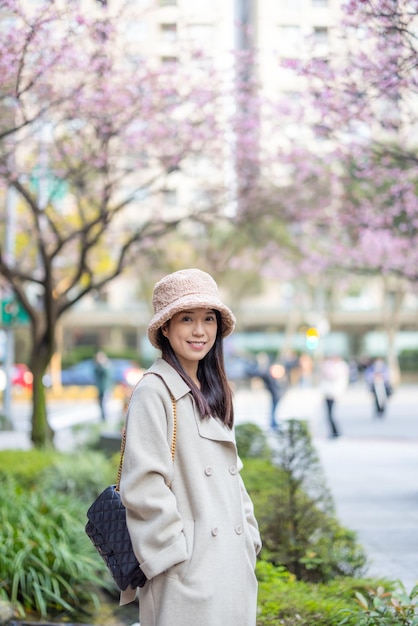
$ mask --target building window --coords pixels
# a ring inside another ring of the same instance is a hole
[[[163,202],[165,206],[176,206],[177,204],[177,191],[174,189],[163,189],[162,192]]]
[[[160,28],[162,36],[162,38],[166,41],[168,41],[173,42],[177,40],[177,24],[173,23],[162,23],[164,24],[160,24]]]
[[[161,63],[165,66],[173,66],[177,64],[178,62],[178,57],[174,56],[162,56],[161,59]]]
[[[316,45],[327,45],[329,42],[329,32],[327,27],[315,27],[314,30],[313,34],[314,42]]]

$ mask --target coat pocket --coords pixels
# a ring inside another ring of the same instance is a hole
[[[183,528],[183,532],[185,536],[188,556],[186,560],[176,564],[171,567],[164,572],[165,576],[179,580],[183,580],[186,576],[191,562],[194,549],[195,528],[195,524],[193,520],[188,520],[184,522]]]
[[[253,542],[253,538],[250,530],[248,524],[245,524],[245,542],[247,555],[252,568],[255,569],[257,557],[256,549]]]

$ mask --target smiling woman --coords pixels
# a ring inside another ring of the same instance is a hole
[[[164,337],[167,338],[181,365],[200,390],[200,382],[197,376],[197,368],[198,362],[206,356],[214,345],[217,332],[217,320],[215,310],[200,308],[177,313],[161,327],[161,331]]]
[[[151,345],[161,350],[161,356],[144,375],[134,391],[128,408],[125,452],[120,485],[121,498],[126,508],[127,523],[134,551],[148,581],[140,590],[140,626],[218,626],[221,622],[233,626],[256,626],[257,583],[254,568],[261,542],[252,504],[240,475],[242,464],[238,457],[233,426],[232,392],[225,373],[222,340],[234,330],[235,318],[229,308],[220,301],[216,283],[210,275],[197,269],[187,269],[168,275],[155,285],[153,299],[154,315],[147,330]],[[135,597],[135,590],[129,589],[122,594],[122,602],[128,602]],[[176,402],[176,431],[173,424],[171,396]],[[174,438],[176,442],[174,463],[169,445]]]

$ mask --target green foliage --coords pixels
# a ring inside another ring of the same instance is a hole
[[[104,565],[97,559],[92,545],[84,532],[85,512],[76,498],[51,491],[40,486],[36,489],[24,489],[12,479],[3,479],[0,494],[0,597],[8,600],[23,611],[29,611],[45,616],[61,611],[71,614],[83,611],[86,604],[97,601],[92,585],[106,586],[107,573]]]
[[[78,346],[67,352],[63,355],[62,362],[62,367],[66,368],[76,364],[86,359],[92,359],[99,348],[96,344],[92,345],[86,345]],[[113,350],[109,345],[108,349],[105,345],[103,348],[109,358],[115,358],[128,359],[137,362],[139,361],[139,357],[138,350],[127,347],[122,350]]]
[[[245,459],[243,477],[253,500],[263,542],[262,557],[277,566],[282,565],[299,579],[314,582],[326,581],[342,575],[351,576],[361,575],[367,562],[363,549],[357,543],[355,533],[342,527],[335,516],[332,498],[326,486],[320,465],[305,424],[294,420],[283,426],[274,455],[274,463],[267,460]]]
[[[109,459],[99,452],[85,451],[85,452],[73,455],[61,455],[43,474],[42,483],[45,489],[73,495],[83,502],[90,504],[107,485],[116,482],[120,453]]]
[[[364,593],[372,581],[365,579],[356,579],[349,577],[338,578],[327,583],[311,583],[299,580],[283,568],[274,566],[270,563],[261,560],[257,564],[257,577],[259,582],[257,626],[339,626],[342,610],[354,610],[356,606],[355,592]],[[354,626],[356,621],[346,621],[347,625]]]
[[[0,481],[2,482],[7,476],[14,476],[22,487],[27,487],[39,485],[40,478],[46,470],[52,466],[61,456],[58,452],[48,449],[45,450],[33,449],[28,451],[18,450],[4,450],[0,451]]]
[[[418,349],[411,348],[405,349],[400,352],[399,357],[399,364],[402,371],[418,372]]]
[[[108,484],[116,482],[119,454],[109,459],[99,452],[85,451],[78,453],[65,454],[54,451],[45,451],[34,449],[29,451],[15,450],[8,450],[0,452],[0,481],[13,476],[19,483],[22,488],[37,488],[41,487],[45,490],[71,494],[84,502],[91,502]]]
[[[247,487],[253,498],[264,544],[262,555],[271,562],[259,561],[257,565],[259,584],[259,605],[258,626],[320,626],[389,624],[393,622],[355,621],[366,618],[355,603],[367,593],[370,583],[348,577],[338,578],[341,573],[350,574],[364,562],[364,557],[356,545],[354,534],[339,526],[333,514],[332,500],[319,475],[319,465],[304,425],[290,423],[278,439],[273,464],[263,433],[249,424],[238,428],[238,447],[247,451],[243,472]],[[76,614],[96,600],[94,590],[115,589],[107,571],[84,532],[85,514],[88,505],[100,491],[116,477],[119,453],[110,459],[97,452],[85,451],[79,454],[64,454],[48,451],[5,451],[0,454],[0,478],[3,487],[0,497],[0,598],[8,599],[23,612],[52,617],[58,613]],[[416,622],[399,621],[392,624],[416,624]],[[251,453],[259,454],[261,458],[248,458]],[[253,440],[260,441],[252,448]],[[317,583],[329,579],[328,584]]]
[[[243,423],[236,426],[235,433],[238,452],[241,458],[266,458],[270,456],[270,451],[268,447],[266,437],[262,429],[254,423]]]
[[[418,585],[414,587],[409,595],[407,593],[402,585],[397,591],[387,590],[382,585],[375,589],[368,589],[364,592],[357,591],[355,595],[358,606],[356,609],[346,608],[340,612],[347,616],[338,622],[338,626],[353,624],[356,626],[418,626]]]
[[[75,454],[36,450],[8,450],[0,453],[0,479],[2,486],[0,498],[0,598],[8,599],[19,608],[21,613],[34,612],[42,616],[50,616],[59,611],[78,613],[85,610],[85,606],[97,600],[93,587],[110,589],[114,587],[106,568],[84,531],[87,507],[107,485],[116,480],[119,455],[109,459],[97,452],[85,451]]]

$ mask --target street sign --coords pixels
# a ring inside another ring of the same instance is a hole
[[[39,165],[34,170],[30,180],[31,185],[38,196],[41,192],[42,186],[45,194],[46,193],[49,201],[54,201],[61,200],[68,194],[68,183],[64,180],[57,178],[51,171],[47,170],[44,171]]]
[[[1,325],[5,326],[18,325],[24,325],[29,323],[30,319],[28,314],[26,310],[20,302],[14,297],[9,297],[3,299],[1,303]]]

